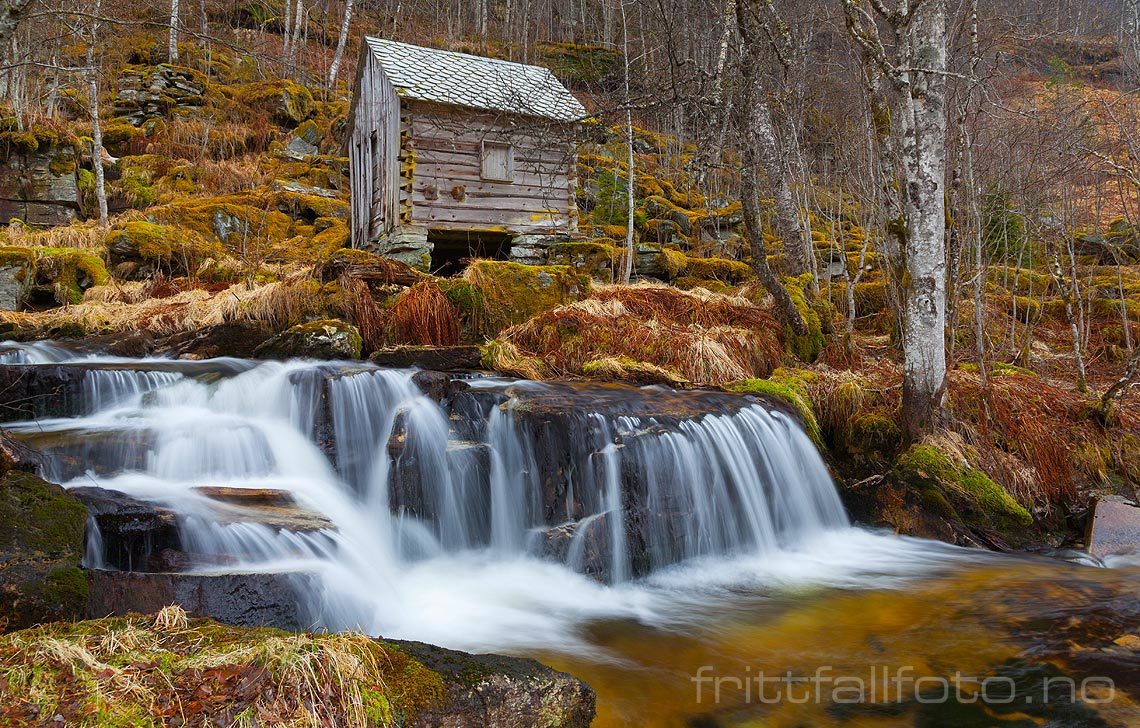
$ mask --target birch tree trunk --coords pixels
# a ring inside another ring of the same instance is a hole
[[[790,182],[790,175],[767,97],[762,77],[760,44],[767,42],[755,18],[755,10],[749,2],[738,2],[736,6],[737,22],[745,48],[744,71],[749,92],[749,133],[746,143],[753,148],[753,160],[763,169],[775,206],[772,222],[773,231],[782,244],[784,253],[781,271],[789,275],[799,275],[808,271],[807,252],[800,220]]]
[[[101,0],[97,0],[93,9],[93,19],[91,25],[91,36],[87,46],[87,67],[86,71],[89,95],[89,111],[92,127],[92,163],[95,180],[95,192],[99,226],[104,230],[109,227],[108,210],[103,159],[104,152],[100,113],[98,78],[95,49],[98,39],[100,22],[98,17],[101,9]]]
[[[301,43],[301,36],[302,22],[304,14],[304,4],[303,0],[295,0],[295,16],[290,43],[289,60],[288,64],[290,69],[296,69]]]
[[[904,431],[913,439],[930,430],[941,418],[946,382],[946,273],[945,240],[946,233],[945,182],[947,120],[945,107],[947,58],[946,13],[944,0],[928,0],[913,7],[910,25],[905,32],[908,67],[927,69],[914,72],[909,102],[913,115],[913,148],[907,150],[904,204],[908,243],[905,250],[904,307],[902,340],[904,361],[903,414]]]
[[[629,284],[631,279],[635,252],[634,245],[635,176],[634,141],[630,92],[630,68],[628,35],[624,0],[618,0],[622,22],[623,74],[624,99],[626,110],[626,133],[628,173],[627,185],[627,223],[625,249],[625,255],[623,256],[620,280],[624,284]]]
[[[332,62],[330,66],[327,87],[330,92],[334,91],[339,68],[344,54],[349,32],[354,3],[353,0],[345,0],[345,7],[337,45]]]
[[[843,0],[848,29],[864,60],[864,69],[885,183],[884,197],[889,214],[887,251],[899,308],[904,379],[903,384],[902,423],[905,436],[913,442],[945,421],[947,272],[946,267],[946,84],[947,60],[946,0],[871,2],[875,18],[863,0]],[[884,44],[879,27],[888,28],[892,37]]]
[[[756,143],[756,138],[763,134],[764,125],[772,122],[766,105],[763,101],[764,88],[760,77],[762,70],[752,57],[746,55],[742,65],[744,124],[742,140],[741,198],[746,240],[749,245],[752,269],[760,282],[773,298],[776,310],[783,322],[796,334],[802,336],[808,333],[806,323],[781,280],[771,268],[767,259],[768,253],[762,230],[759,208],[759,187],[757,172],[762,166],[759,158],[761,145]]]
[[[1125,79],[1133,84],[1140,83],[1140,0],[1123,0],[1121,31],[1121,50],[1123,58],[1123,68]]]
[[[171,0],[171,5],[169,25],[168,48],[168,57],[170,62],[174,63],[178,61],[178,50],[177,46],[178,40],[178,29],[180,5],[180,0]]]

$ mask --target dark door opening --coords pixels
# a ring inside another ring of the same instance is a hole
[[[461,231],[429,231],[428,241],[433,244],[431,267],[433,273],[442,276],[450,276],[461,272],[471,258],[487,258],[504,260],[508,258],[512,236],[508,233]]]

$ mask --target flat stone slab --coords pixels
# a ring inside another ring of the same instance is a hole
[[[372,353],[370,360],[379,367],[408,368],[416,367],[427,370],[444,371],[459,371],[482,369],[480,348],[476,346],[402,346],[379,349]]]
[[[1094,514],[1088,527],[1087,546],[1089,553],[1098,558],[1132,552],[1140,550],[1140,509],[1121,500],[1105,498],[1097,501],[1094,507]]]

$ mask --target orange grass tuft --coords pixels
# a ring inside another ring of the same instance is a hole
[[[434,281],[422,281],[408,289],[399,297],[389,313],[388,322],[389,334],[395,343],[442,346],[457,345],[459,338],[459,312]]]

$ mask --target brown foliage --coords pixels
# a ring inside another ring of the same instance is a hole
[[[441,346],[457,345],[459,338],[459,312],[434,281],[423,281],[411,287],[399,297],[389,313],[388,325],[390,336],[396,343]]]
[[[684,292],[668,286],[646,286],[601,288],[588,299],[548,311],[506,331],[503,336],[522,356],[536,358],[544,368],[558,375],[605,374],[614,368],[603,364],[624,360],[626,369],[656,367],[669,374],[669,379],[704,384],[720,384],[745,378],[768,375],[780,363],[783,354],[777,336],[778,326],[768,313],[747,301],[717,294]]]

